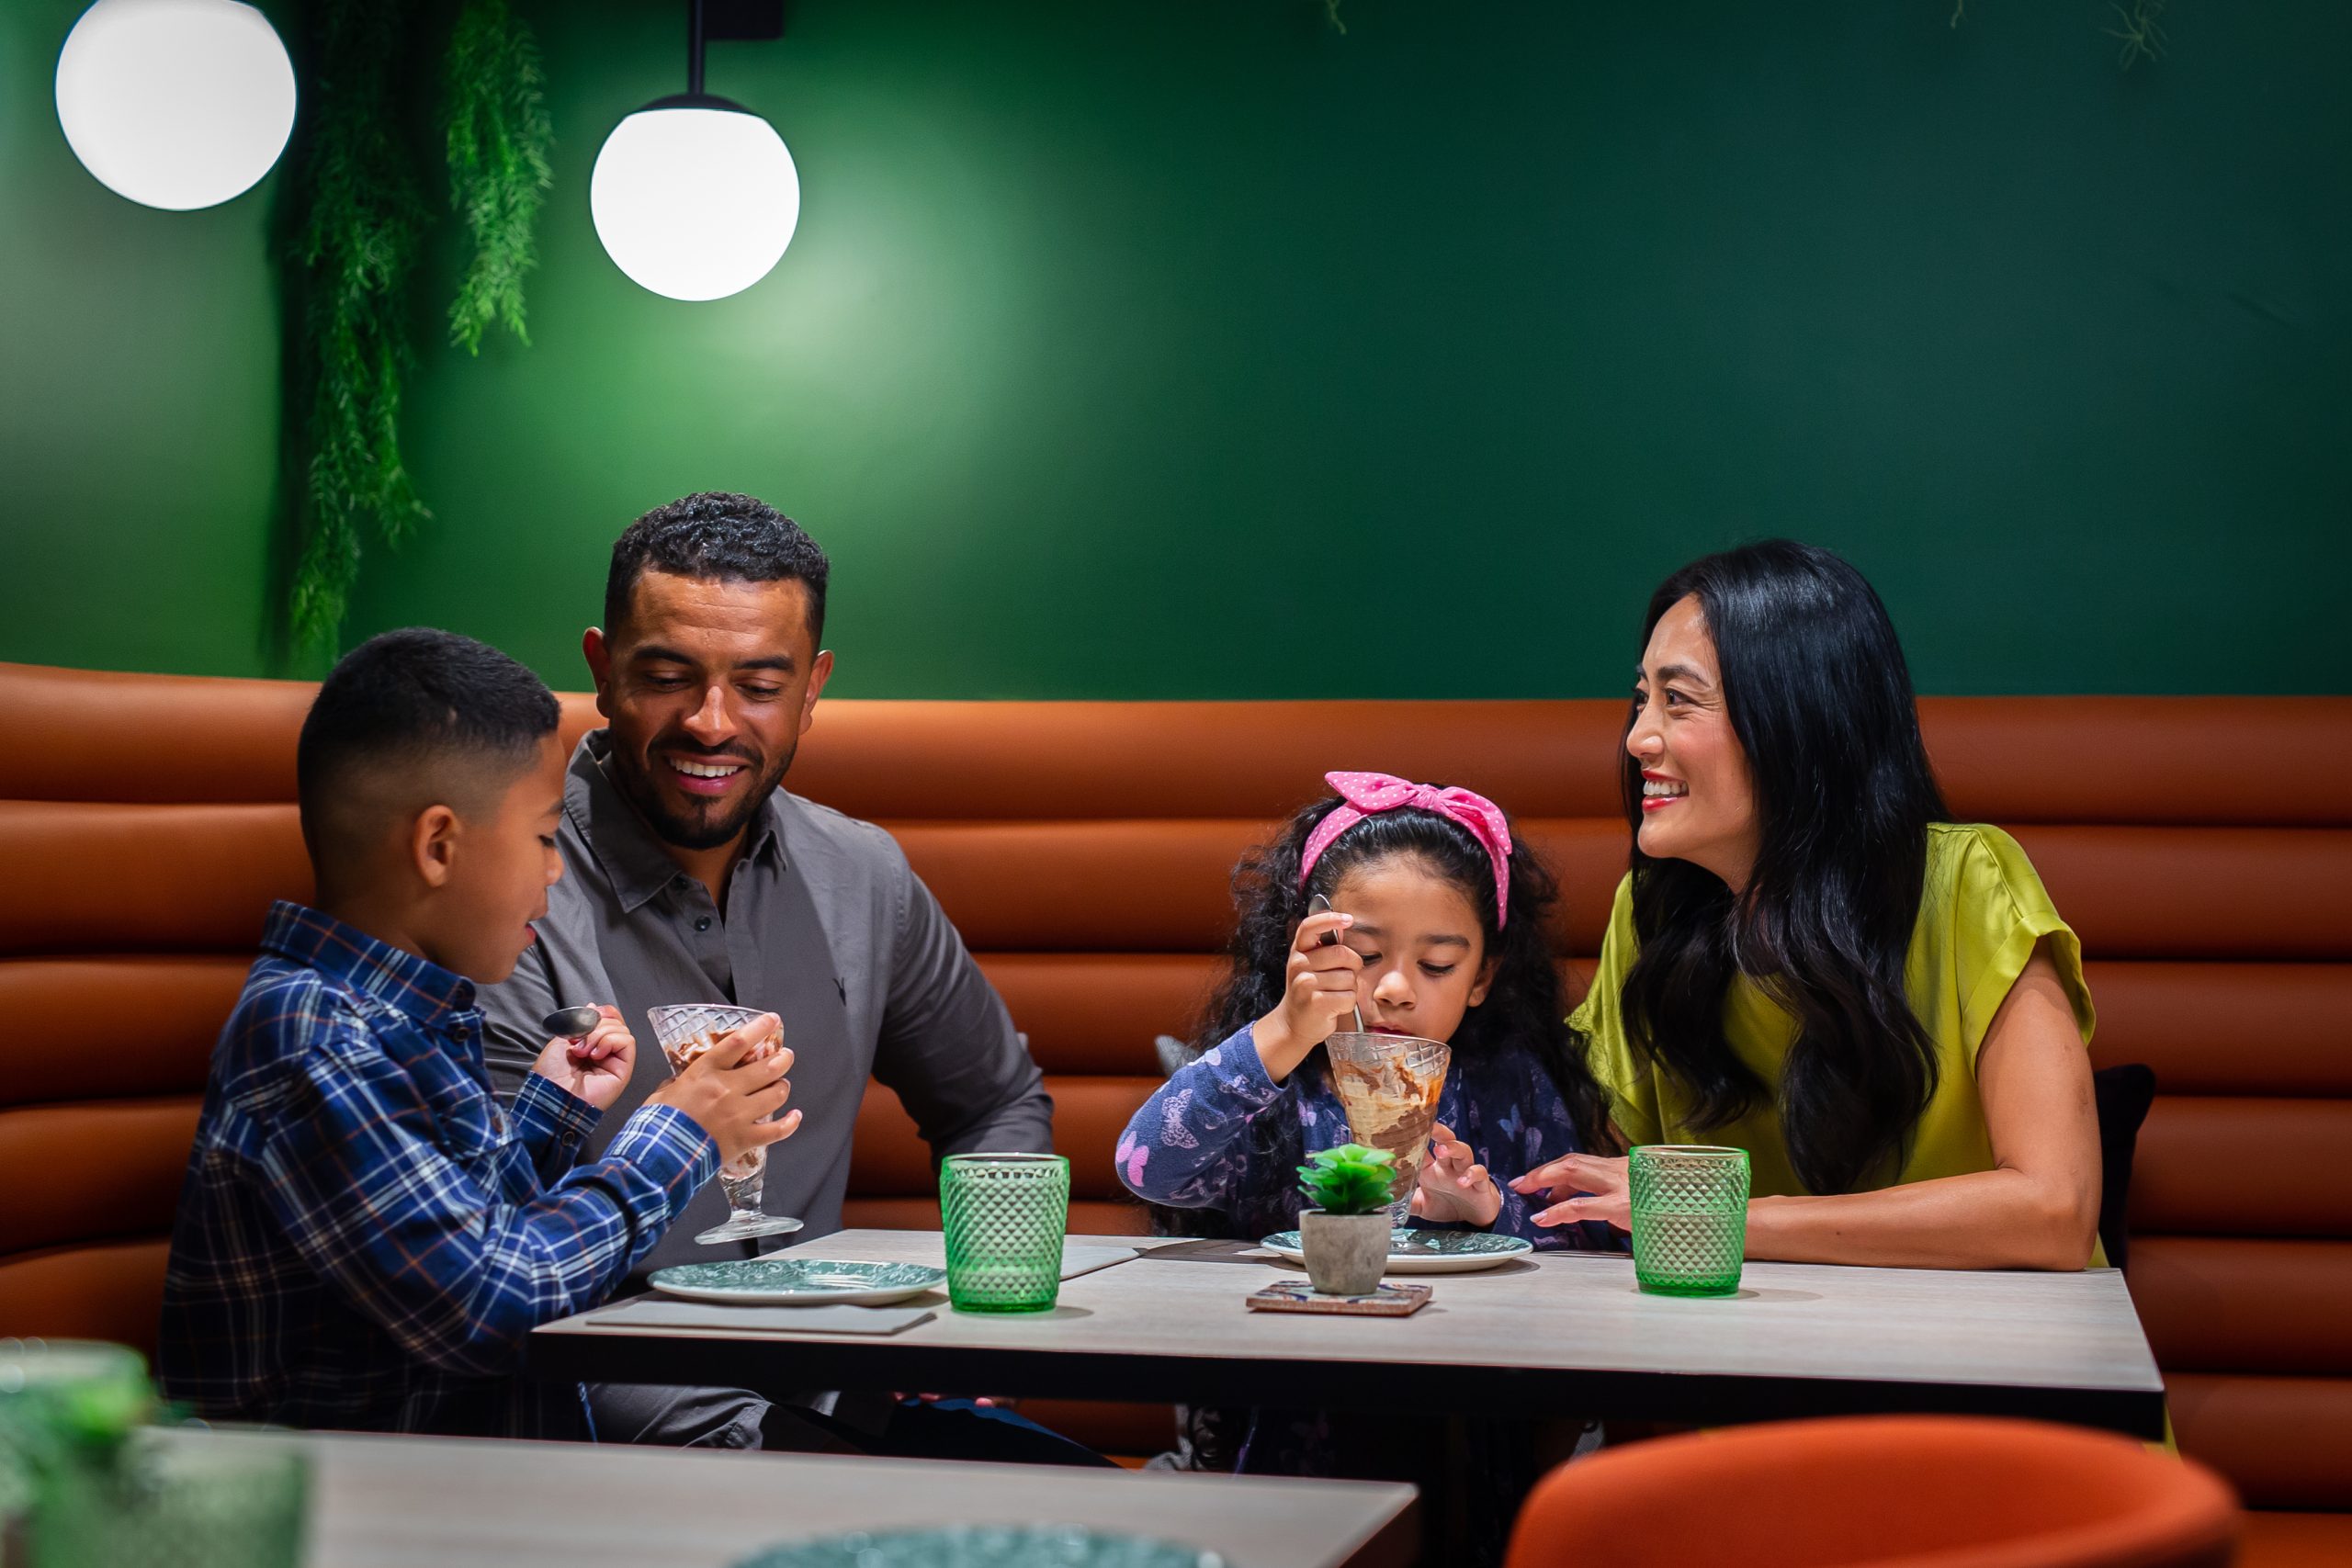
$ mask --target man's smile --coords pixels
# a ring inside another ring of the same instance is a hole
[[[737,777],[750,770],[747,762],[727,758],[693,758],[666,753],[662,759],[673,783],[686,794],[709,797],[723,795],[730,790]]]

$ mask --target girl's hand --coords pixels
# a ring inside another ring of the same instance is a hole
[[[631,1079],[637,1043],[617,1008],[599,1005],[600,1021],[589,1033],[578,1040],[550,1039],[534,1064],[533,1071],[600,1111],[610,1109]]]
[[[1619,1231],[1630,1231],[1630,1201],[1626,1158],[1577,1154],[1553,1160],[1511,1181],[1511,1190],[1522,1195],[1547,1194],[1554,1205],[1531,1216],[1535,1224],[1547,1227],[1581,1221],[1602,1220]]]
[[[1441,1122],[1433,1128],[1430,1156],[1420,1171],[1409,1208],[1414,1216],[1442,1223],[1464,1222],[1481,1226],[1491,1225],[1500,1212],[1501,1193],[1486,1168],[1473,1161],[1473,1151]]]
[[[1288,960],[1283,998],[1273,1010],[1252,1025],[1252,1036],[1269,1077],[1278,1085],[1354,1010],[1363,962],[1360,954],[1335,937],[1352,923],[1352,916],[1333,911],[1311,916],[1298,926]]]

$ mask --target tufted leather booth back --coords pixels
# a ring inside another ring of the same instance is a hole
[[[2169,1382],[2183,1448],[2226,1472],[2258,1506],[2352,1508],[2352,699],[1941,699],[1923,705],[1929,745],[1957,813],[2014,830],[2084,939],[2098,1011],[2098,1061],[2151,1064],[2162,1091],[2142,1135],[2132,1201],[2132,1286]],[[1372,767],[1476,786],[1507,805],[1564,876],[1563,956],[1590,957],[1626,854],[1611,764],[1623,712],[1615,702],[1008,704],[835,701],[823,705],[791,782],[804,795],[891,828],[981,959],[1049,1077],[1083,1228],[1137,1229],[1110,1168],[1115,1132],[1155,1083],[1152,1035],[1187,1031],[1205,993],[1229,917],[1226,877],[1239,852],[1317,789],[1326,767]],[[0,1334],[77,1334],[151,1343],[165,1241],[212,1038],[240,983],[267,901],[309,891],[293,808],[293,740],[312,688],[280,682],[119,675],[0,664]],[[936,1224],[929,1160],[890,1096],[876,1092],[861,1115],[849,1224]],[[585,699],[565,699],[567,740],[594,721]]]

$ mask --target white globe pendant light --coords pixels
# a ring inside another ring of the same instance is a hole
[[[781,137],[767,121],[732,103],[705,95],[689,95],[657,102],[625,118],[604,142],[592,175],[591,207],[595,229],[609,255],[628,277],[652,292],[683,300],[710,300],[735,294],[760,281],[781,260],[797,227],[800,197],[797,169]]]
[[[77,21],[60,52],[54,94],[61,126],[76,157],[101,184],[131,200],[165,210],[190,210],[224,203],[256,184],[275,164],[291,134],[297,98],[294,73],[283,44],[266,18],[254,6],[232,0],[96,0]]]
[[[780,261],[796,230],[801,199],[797,168],[781,137],[766,120],[729,100],[702,92],[703,9],[700,0],[689,0],[689,92],[655,101],[621,120],[603,143],[592,173],[591,214],[602,244],[623,273],[648,290],[679,300],[702,301],[731,296],[759,282]]]

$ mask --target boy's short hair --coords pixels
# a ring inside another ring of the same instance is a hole
[[[558,728],[560,705],[541,679],[513,658],[477,640],[439,629],[413,627],[379,634],[345,656],[323,682],[302,726],[296,755],[301,830],[322,888],[379,842],[388,821],[435,804],[447,804],[462,815],[490,803],[537,758],[542,740]]]
[[[754,582],[797,581],[805,585],[811,642],[821,648],[830,563],[823,550],[797,523],[754,497],[732,492],[698,492],[656,508],[631,524],[615,542],[606,585],[604,628],[608,637],[616,634],[625,621],[636,582],[648,569],[691,578]]]

